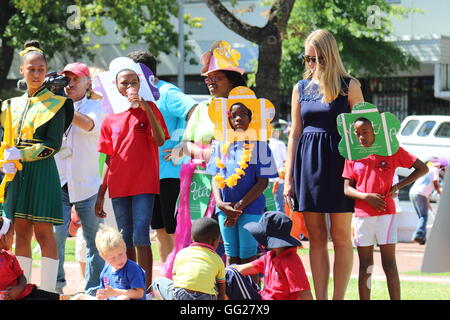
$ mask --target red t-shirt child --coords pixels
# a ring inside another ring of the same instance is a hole
[[[398,151],[391,156],[370,155],[365,158],[357,160],[346,160],[342,176],[347,179],[355,180],[356,184],[355,189],[361,192],[368,193],[376,193],[385,196],[386,207],[384,211],[378,211],[363,200],[355,200],[355,216],[360,217],[377,216],[396,213],[395,203],[393,199],[388,195],[391,188],[396,168],[400,167],[411,168],[417,158],[400,147]]]
[[[264,287],[260,292],[262,300],[298,300],[299,292],[303,291],[310,290],[309,282],[301,260],[297,253],[297,247],[292,247],[275,256],[274,251],[269,251],[258,259],[251,262],[251,263],[259,272],[264,274],[265,283]]]
[[[18,279],[23,273],[23,272],[17,259],[11,252],[3,249],[0,249],[0,291],[4,291],[7,287],[15,286],[19,283]],[[34,284],[27,284],[22,292],[16,299],[17,300],[23,299],[30,294],[35,286]]]
[[[107,183],[109,191],[110,198],[131,196],[141,194],[159,194],[159,159],[158,148],[154,143],[150,124],[145,111],[140,108],[132,109],[116,114],[107,114],[103,121],[100,132],[98,151],[110,156],[109,172],[107,178]],[[155,116],[164,132],[165,140],[170,138],[164,119],[158,108],[153,103],[148,102]]]

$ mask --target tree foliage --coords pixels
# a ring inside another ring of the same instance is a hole
[[[104,22],[114,22],[116,26],[115,33],[120,36],[123,49],[130,43],[145,42],[149,50],[156,56],[161,52],[170,53],[171,49],[177,45],[178,37],[175,26],[172,21],[178,17],[178,9],[177,2],[173,0],[2,0],[1,4],[0,37],[1,41],[0,54],[1,59],[0,66],[0,90],[4,82],[12,60],[12,52],[16,49],[21,50],[25,41],[31,39],[39,40],[48,57],[52,58],[56,53],[62,53],[72,61],[80,58],[86,55],[92,57],[98,47],[91,35],[98,36],[106,36],[108,31]],[[192,27],[198,27],[201,19],[185,15],[185,23]],[[187,52],[191,49],[186,45]]]
[[[418,63],[416,59],[405,53],[391,42],[385,40],[392,34],[392,18],[404,17],[412,11],[401,6],[388,4],[386,0],[296,0],[292,9],[289,13],[287,27],[278,29],[280,43],[274,42],[274,46],[282,45],[282,56],[278,65],[271,69],[261,63],[278,64],[277,59],[258,61],[256,75],[261,70],[281,70],[280,81],[276,82],[278,76],[271,74],[266,77],[253,77],[257,93],[260,86],[265,96],[277,96],[268,90],[279,90],[284,97],[290,97],[293,85],[301,78],[304,67],[301,55],[304,51],[304,41],[310,32],[318,28],[328,29],[335,37],[338,43],[342,60],[349,73],[358,77],[384,76],[417,67]],[[229,28],[250,41],[257,43],[254,37],[245,36],[245,31],[250,30],[249,35],[258,34],[263,35],[261,31],[270,26],[271,20],[287,12],[276,9],[284,1],[274,0],[265,0],[260,3],[270,8],[267,25],[255,31],[256,27],[243,23],[235,16],[221,12],[226,9],[220,7],[220,0],[205,0],[213,13]],[[235,25],[243,25],[245,29],[237,30]],[[232,0],[232,5],[237,5],[239,0]],[[265,54],[259,45],[259,54]]]
[[[290,94],[295,80],[299,80],[304,69],[304,64],[301,58],[301,54],[304,50],[304,41],[310,32],[316,29],[321,28],[329,30],[336,38],[344,65],[349,73],[357,77],[365,78],[391,75],[398,71],[404,71],[418,67],[418,61],[413,57],[405,53],[393,43],[385,40],[392,35],[392,18],[399,18],[407,16],[412,10],[397,5],[389,4],[384,0],[335,0],[331,1],[325,0],[297,0],[292,12],[289,22],[286,36],[283,42],[283,57],[281,65],[282,75],[281,88],[284,94]]]

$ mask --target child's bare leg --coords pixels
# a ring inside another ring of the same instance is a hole
[[[299,300],[314,300],[314,299],[310,290],[305,290],[307,291],[303,291],[299,292]]]
[[[126,251],[127,253],[127,258],[135,262],[137,262],[136,255],[136,250],[134,246],[132,247],[127,247]]]
[[[241,264],[241,259],[238,257],[231,257],[227,256],[227,264],[228,266],[234,264]]]
[[[74,296],[69,300],[99,300],[95,297],[90,295],[84,294],[78,294]]]
[[[359,265],[359,270],[358,287],[360,300],[370,300],[371,290],[371,277],[373,269],[373,246],[366,246],[362,247],[357,247],[360,264]]]
[[[137,260],[139,265],[145,270],[146,274],[146,289],[151,285],[152,281],[153,258],[152,251],[150,246],[136,246],[137,250]]]
[[[400,281],[396,263],[395,250],[395,244],[388,244],[384,245],[380,245],[380,249],[383,269],[386,275],[387,282],[389,294],[391,300],[400,300],[401,296]]]

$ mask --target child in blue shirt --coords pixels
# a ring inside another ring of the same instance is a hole
[[[265,209],[265,199],[263,192],[267,186],[269,178],[278,177],[276,165],[267,142],[259,141],[237,141],[230,143],[219,143],[215,145],[214,151],[207,167],[207,172],[213,176],[212,187],[216,203],[216,208],[228,264],[240,264],[250,262],[256,258],[258,244],[249,232],[243,227],[247,222],[258,222]],[[228,118],[233,131],[247,131],[253,114],[243,103],[236,103],[229,109]]]
[[[133,261],[127,258],[126,249],[126,245],[121,234],[116,229],[102,225],[96,236],[96,245],[100,255],[105,261],[105,266],[100,275],[100,284],[95,297],[84,294],[77,295],[72,299],[77,300],[146,300],[145,289],[145,283],[146,279],[144,270]]]

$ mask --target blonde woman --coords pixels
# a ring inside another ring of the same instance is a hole
[[[327,248],[328,242],[327,228],[325,213],[330,213],[330,231],[333,243],[335,256],[333,269],[334,279],[334,288],[333,299],[343,299],[352,270],[353,256],[351,237],[351,224],[353,208],[353,201],[345,196],[342,174],[345,159],[339,155],[338,144],[340,137],[336,128],[336,117],[341,113],[351,112],[352,105],[364,101],[359,82],[347,73],[340,58],[336,41],[332,34],[326,30],[316,30],[309,35],[305,42],[305,53],[304,58],[306,65],[304,76],[293,88],[292,101],[292,127],[289,138],[284,198],[293,206],[294,195],[298,202],[295,209],[303,212],[309,237],[310,247],[310,261],[316,298],[320,300],[328,298],[328,285],[330,266]]]

